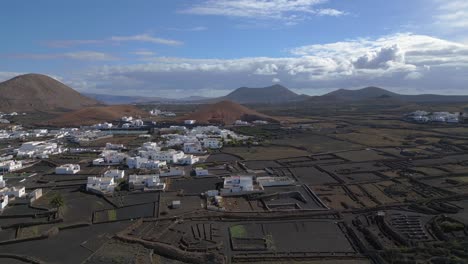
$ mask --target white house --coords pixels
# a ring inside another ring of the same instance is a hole
[[[186,125],[194,125],[196,122],[196,120],[185,120],[184,123]]]
[[[183,158],[185,156],[184,152],[180,151],[177,151],[173,149],[170,149],[166,151],[153,152],[151,156],[152,159],[154,160],[158,160],[165,161],[169,163],[178,163],[179,159]]]
[[[128,156],[124,153],[119,152],[114,150],[105,150],[100,154],[101,158],[94,159],[93,161],[93,165],[103,166],[104,165],[118,165],[124,162]]]
[[[185,155],[181,158],[179,159],[177,163],[181,165],[191,165],[197,163],[199,160],[199,158],[194,156],[190,154],[189,155]]]
[[[125,171],[123,170],[114,169],[112,170],[108,170],[104,172],[103,177],[113,177],[115,179],[120,179],[124,178],[125,174]]]
[[[143,150],[149,151],[151,150],[156,151],[160,151],[161,148],[160,148],[156,142],[147,142],[143,143],[143,144],[141,148]]]
[[[239,126],[245,126],[249,125],[249,122],[240,120],[236,120],[234,123],[234,125]]]
[[[127,118],[127,116],[123,116],[121,119],[121,121],[125,122],[129,122],[133,120],[133,117],[132,116],[128,116]]]
[[[25,157],[29,158],[36,157],[42,157],[40,158],[46,157],[49,155],[62,153],[63,151],[58,145],[57,143],[46,142],[42,141],[32,141],[34,142],[29,142],[23,143],[21,147],[15,150],[17,156],[20,157]]]
[[[0,172],[3,171],[10,172],[18,170],[22,168],[22,163],[21,161],[17,161],[10,160],[6,161],[0,162]]]
[[[102,194],[113,193],[116,186],[115,182],[114,181],[114,177],[88,177],[87,181],[86,190],[92,192],[99,193],[97,194]]]
[[[3,190],[2,191],[3,194],[7,194],[6,195],[20,198],[25,196],[26,194],[24,185],[23,187],[16,187],[6,188]]]
[[[65,164],[55,168],[55,174],[75,174],[79,172],[80,170],[80,165],[76,164]]]
[[[137,190],[141,190],[148,191],[152,190],[161,191],[165,190],[166,184],[161,182],[159,176],[160,175],[130,175],[128,181],[130,189]]]
[[[171,177],[184,176],[185,174],[185,172],[183,168],[174,167],[170,167],[170,169],[168,170],[160,171],[160,177]]]
[[[224,180],[223,188],[221,188],[220,192],[222,196],[237,195],[241,195],[246,194],[257,191],[258,190],[254,189],[253,178],[252,176],[232,176],[230,177],[226,177]]]
[[[152,160],[148,160],[148,161],[142,164],[141,167],[147,169],[158,169],[162,167],[167,165],[167,163],[166,161]]]
[[[30,199],[30,202],[34,202],[35,201],[41,197],[42,197],[42,189],[40,188],[38,189],[36,189],[28,194],[28,198]]]
[[[197,141],[198,142],[192,142],[184,143],[183,149],[184,153],[197,154],[205,153],[205,152],[202,147],[201,143]]]
[[[148,160],[147,158],[139,157],[129,157],[131,158],[127,158],[127,166],[131,169],[138,169],[142,168],[142,164],[143,164],[149,161]]]
[[[208,169],[198,167],[193,171],[195,171],[195,175],[198,176],[208,176],[209,174]]]
[[[124,145],[122,144],[118,144],[106,143],[106,145],[105,149],[108,150],[120,150],[124,149]]]
[[[0,189],[7,187],[6,186],[6,182],[3,178],[3,175],[0,175]]]
[[[220,138],[207,137],[209,138],[203,138],[203,144],[205,148],[216,149],[222,148],[222,143]]]

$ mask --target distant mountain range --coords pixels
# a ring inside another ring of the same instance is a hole
[[[468,102],[468,96],[452,95],[439,95],[431,94],[409,95],[404,95],[392,92],[381,88],[375,87],[368,87],[356,90],[352,90],[340,89],[324,95],[312,97],[308,100],[319,101],[333,101],[338,102],[361,101],[372,99],[389,99],[402,102],[420,103],[425,102],[438,102],[442,103],[447,102]]]
[[[177,99],[170,99],[158,97],[126,96],[95,94],[81,94],[62,83],[48,76],[39,74],[24,74],[0,83],[0,111],[7,112],[15,111],[20,112],[31,112],[35,111],[50,112],[62,112],[76,110],[87,107],[108,104],[151,104],[155,103],[182,104],[188,103],[195,104],[211,104],[223,101],[230,101],[240,104],[294,104],[299,103],[303,104],[316,103],[343,103],[360,101],[372,103],[379,102],[418,103],[430,102],[439,103],[459,102],[468,103],[468,96],[450,96],[429,94],[413,95],[404,95],[392,92],[376,87],[367,87],[362,89],[352,90],[340,89],[321,96],[314,96],[300,95],[280,85],[275,85],[262,88],[253,88],[241,87],[223,97],[210,98],[195,96]]]
[[[280,85],[274,85],[269,87],[255,88],[242,87],[237,89],[225,96],[214,98],[210,98],[198,96],[194,96],[177,99],[173,99],[158,97],[125,96],[121,96],[98,94],[85,93],[85,95],[107,104],[136,104],[159,103],[214,103],[226,100],[232,101],[237,103],[246,104],[264,103],[265,104],[282,103],[306,100],[309,96],[305,95],[299,95],[288,89]]]

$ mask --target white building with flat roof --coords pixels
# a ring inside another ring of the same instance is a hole
[[[263,192],[263,187],[254,185],[253,176],[231,176],[224,179],[223,188],[220,189],[221,196],[229,196],[244,195],[259,192]]]
[[[153,190],[158,191],[164,191],[166,186],[166,184],[161,182],[159,175],[155,174],[151,175],[130,175],[128,180],[129,186],[131,190],[140,190],[149,191]]]
[[[187,125],[194,125],[196,122],[196,120],[184,120],[184,124]]]
[[[221,140],[220,138],[208,137],[203,139],[203,144],[205,148],[214,149],[218,149],[222,148],[223,145]]]
[[[198,167],[194,169],[196,177],[197,176],[208,176],[209,174],[209,173],[208,169]]]
[[[113,170],[108,170],[104,172],[103,177],[113,177],[115,179],[120,179],[124,178],[125,174],[125,172],[124,170],[112,169]]]
[[[168,170],[164,170],[160,171],[160,177],[173,177],[184,176],[185,174],[185,172],[183,168],[175,167],[170,167]]]
[[[75,174],[79,172],[80,170],[80,165],[76,164],[65,164],[55,168],[55,174]]]
[[[0,162],[0,172],[6,171],[4,172],[10,172],[14,171],[19,170],[23,167],[21,161],[7,160],[8,161],[4,161]]]
[[[202,144],[198,141],[194,142],[192,142],[184,143],[183,149],[184,153],[193,154],[202,154],[206,152],[203,149]]]
[[[116,185],[114,179],[114,177],[88,177],[87,182],[86,189],[87,191],[96,193],[101,194],[109,194],[114,192]]]
[[[23,143],[21,147],[15,150],[17,157],[23,157],[30,158],[37,157],[41,158],[48,157],[48,155],[60,154],[64,151],[59,147],[57,143],[48,142],[42,141],[31,141],[33,142],[29,142]]]
[[[23,186],[19,187],[15,187],[5,188],[0,191],[0,195],[2,194],[7,195],[11,197],[15,197],[20,198],[25,196],[26,194],[25,187]]]

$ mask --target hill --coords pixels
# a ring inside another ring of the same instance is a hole
[[[257,112],[253,110],[241,105],[234,102],[225,100],[217,103],[206,105],[202,107],[198,110],[184,117],[184,119],[191,119],[195,120],[200,123],[233,124],[236,120],[251,121],[259,120],[263,120],[271,122],[277,122],[274,118]]]
[[[383,99],[396,101],[401,102],[421,103],[426,102],[437,102],[441,103],[448,102],[468,102],[468,96],[451,96],[431,94],[409,95],[405,95],[392,92],[381,88],[375,87],[368,87],[356,90],[352,90],[340,89],[324,95],[311,98],[314,102],[321,101],[333,101],[337,102],[356,101],[363,101],[373,99]]]
[[[82,95],[66,85],[48,76],[39,74],[24,74],[0,83],[0,111],[11,112],[11,111],[22,112],[31,112],[38,111],[43,112],[66,111],[79,109],[83,107],[99,105],[99,102],[95,100]]]
[[[204,100],[204,102],[208,103],[212,103],[227,100],[242,104],[254,104],[256,103],[265,104],[284,103],[298,101],[303,101],[309,97],[305,95],[300,95],[295,93],[283,86],[279,85],[270,86],[261,88],[252,88],[244,87],[238,88],[232,92],[225,96]]]
[[[375,87],[367,87],[362,89],[354,90],[340,89],[329,93],[322,96],[324,98],[332,98],[340,100],[363,100],[373,98],[392,97],[396,97],[400,95],[381,88]]]
[[[107,122],[120,119],[123,116],[131,116],[138,117],[136,116],[144,117],[148,116],[148,113],[134,106],[130,105],[115,105],[111,106],[104,106],[88,107],[78,110],[71,112],[66,113],[58,117],[48,121],[43,124],[54,126],[72,126],[91,125],[107,121]]]

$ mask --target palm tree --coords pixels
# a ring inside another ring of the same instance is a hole
[[[63,197],[59,194],[56,194],[51,200],[49,203],[50,205],[56,209],[58,214],[60,215],[60,208],[64,206],[65,204]]]

